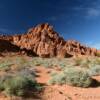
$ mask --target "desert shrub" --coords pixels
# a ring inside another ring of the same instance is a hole
[[[96,55],[98,57],[100,57],[100,52],[97,52]]]
[[[61,62],[58,63],[58,64],[62,69],[66,67],[66,64]]]
[[[52,77],[56,75],[58,73],[56,71],[52,71],[50,74]]]
[[[23,57],[16,57],[15,61],[14,59],[14,63],[16,66],[16,70],[20,70],[24,68],[30,67],[32,65],[28,62],[30,61],[28,61]]]
[[[17,57],[14,59],[14,63],[18,64],[22,64],[26,63],[26,59],[23,57]]]
[[[95,58],[94,61],[95,66],[96,65],[100,65],[100,58]]]
[[[66,77],[64,73],[58,73],[60,74],[56,74],[52,75],[52,77],[48,82],[48,84],[66,84]]]
[[[43,61],[41,60],[44,58],[41,58],[37,57],[39,58],[35,57],[31,60],[31,64],[35,66],[40,66],[41,65]]]
[[[37,57],[39,58],[36,57],[32,59],[31,64],[35,66],[41,66],[39,65],[46,67],[48,67],[52,66],[52,62],[50,58],[41,58]]]
[[[36,83],[36,82],[26,77],[18,76],[14,76],[16,77],[7,78],[9,79],[5,80],[4,85],[4,87],[6,94],[11,95],[15,95],[20,96],[24,95],[27,90],[33,87]]]
[[[41,65],[41,61],[40,63],[37,59],[36,61],[34,61],[31,63],[35,66],[40,66]]]
[[[52,80],[49,80],[49,83],[52,84],[66,84],[75,86],[84,87],[88,87],[92,84],[92,80],[89,76],[88,73],[82,70],[77,69],[73,68],[69,68],[64,71],[55,75],[50,79]]]
[[[47,67],[51,67],[60,66],[61,68],[65,68],[67,66],[65,65],[70,65],[71,64],[72,66],[72,61],[70,64],[70,60],[65,58],[61,59],[55,58],[41,58],[37,57],[39,58],[35,57],[31,60],[31,65],[38,66],[43,65],[41,66]]]
[[[23,76],[24,78],[24,76],[29,78],[33,78],[34,79],[36,75],[34,71],[27,69],[29,68],[23,68],[25,69],[21,69],[21,70],[16,72],[15,75]]]
[[[10,70],[10,67],[14,64],[9,61],[2,61],[4,62],[0,62],[0,70],[4,71],[9,70]]]
[[[82,62],[82,59],[80,58],[75,58],[77,59],[73,59],[75,60],[75,64],[73,65],[77,66],[80,66]]]
[[[49,62],[45,60],[46,61],[44,61],[40,64],[45,67],[50,67],[51,66],[50,62]]]
[[[89,68],[91,63],[92,62],[88,59],[84,59],[81,61],[81,65],[80,66],[85,68]]]
[[[0,91],[3,91],[4,89],[4,84],[5,80],[6,80],[12,76],[8,74],[6,75],[4,75],[0,76]]]
[[[0,79],[0,90],[3,91],[8,95],[13,95],[22,96],[26,94],[28,90],[35,89],[39,89],[40,86],[38,84],[35,79],[35,77],[32,72],[31,72],[27,70],[21,70],[23,71],[19,72],[8,74],[4,76],[1,76]]]
[[[71,69],[65,70],[64,74],[65,73],[67,77],[66,80],[67,83],[74,86],[85,87],[87,87],[91,85],[92,84],[92,80],[89,76],[88,73],[82,70],[70,68]]]
[[[89,75],[92,76],[100,75],[100,65],[95,65],[91,67],[90,67],[88,71]]]
[[[21,70],[21,69],[30,67],[31,66],[30,61],[26,60],[24,57],[15,57],[15,58],[9,58],[9,59],[8,58],[3,59],[0,61],[0,70],[2,70],[2,71],[10,71],[12,67],[14,68],[14,70]],[[14,66],[14,67],[13,67]]]

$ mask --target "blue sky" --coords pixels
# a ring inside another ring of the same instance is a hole
[[[0,33],[4,33],[8,34],[13,33],[24,33],[29,28],[41,23],[45,23],[47,22],[54,26],[55,30],[62,36],[66,39],[74,39],[86,45],[100,49],[100,0],[0,0]]]

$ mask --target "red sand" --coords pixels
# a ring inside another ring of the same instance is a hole
[[[63,86],[53,85],[54,86],[47,85],[45,88],[44,92],[42,96],[43,96],[43,100],[100,100],[100,86],[98,87],[96,87],[92,88],[94,87],[89,88],[73,87],[74,86],[62,85]],[[36,69],[40,72],[38,73],[39,77],[37,79],[38,82],[40,83],[47,84],[47,82],[50,78],[50,76],[48,72],[52,71],[54,69],[49,69],[42,67],[37,67]],[[100,80],[100,76],[97,76],[93,78],[97,79],[99,82]]]
[[[1,92],[0,96],[0,100],[100,100],[100,86],[98,87],[83,88],[70,86],[66,85],[58,86],[60,85],[48,85],[47,83],[50,78],[50,72],[54,70],[55,70],[57,69],[53,69],[42,67],[43,66],[39,66],[35,68],[38,77],[36,78],[39,83],[44,84],[44,91],[43,89],[42,93],[37,94],[42,98],[36,98],[32,97],[30,98],[26,98],[22,99],[24,98],[15,97],[11,98],[7,97],[3,94]],[[100,80],[100,76],[97,76],[93,78],[97,79],[99,82]],[[34,95],[34,91],[32,94]]]

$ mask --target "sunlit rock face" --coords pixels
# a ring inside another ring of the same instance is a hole
[[[42,57],[71,57],[77,55],[90,55],[95,56],[97,51],[95,48],[90,48],[82,45],[78,42],[74,40],[70,40],[66,41],[61,37],[60,37],[58,33],[54,31],[53,27],[47,23],[43,24],[41,24],[36,26],[36,27],[29,29],[25,34],[9,36],[0,36],[0,39],[8,41],[12,44],[17,46],[18,47],[22,50],[24,49],[27,50],[31,50],[29,51],[34,52],[34,54],[39,56]],[[0,48],[2,48],[1,46]]]

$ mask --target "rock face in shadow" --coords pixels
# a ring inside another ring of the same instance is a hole
[[[0,52],[17,52],[21,49],[19,47],[6,40],[4,40],[0,39]]]
[[[20,49],[20,47],[18,47],[18,46],[13,44],[9,41],[4,39],[0,39],[0,56],[3,56],[2,53],[4,54],[9,53],[14,53],[21,54],[25,54],[29,56],[37,56],[35,53],[30,50],[24,49]]]
[[[54,56],[63,57],[71,57],[75,55],[90,55],[95,56],[97,51],[96,49],[87,47],[80,44],[79,42],[72,40],[65,41],[62,37],[60,37],[58,33],[54,31],[53,27],[51,26],[47,23],[45,24],[41,24],[36,26],[36,27],[29,29],[27,33],[19,35],[7,36],[0,36],[0,40],[1,39],[8,41],[12,44],[17,46],[18,47],[22,50],[24,49],[30,51],[32,54],[32,52],[36,55],[40,56],[41,57],[56,57]],[[10,49],[14,50],[12,49],[16,47],[14,47]],[[5,48],[7,48],[6,45]],[[1,41],[0,43],[1,45]]]

